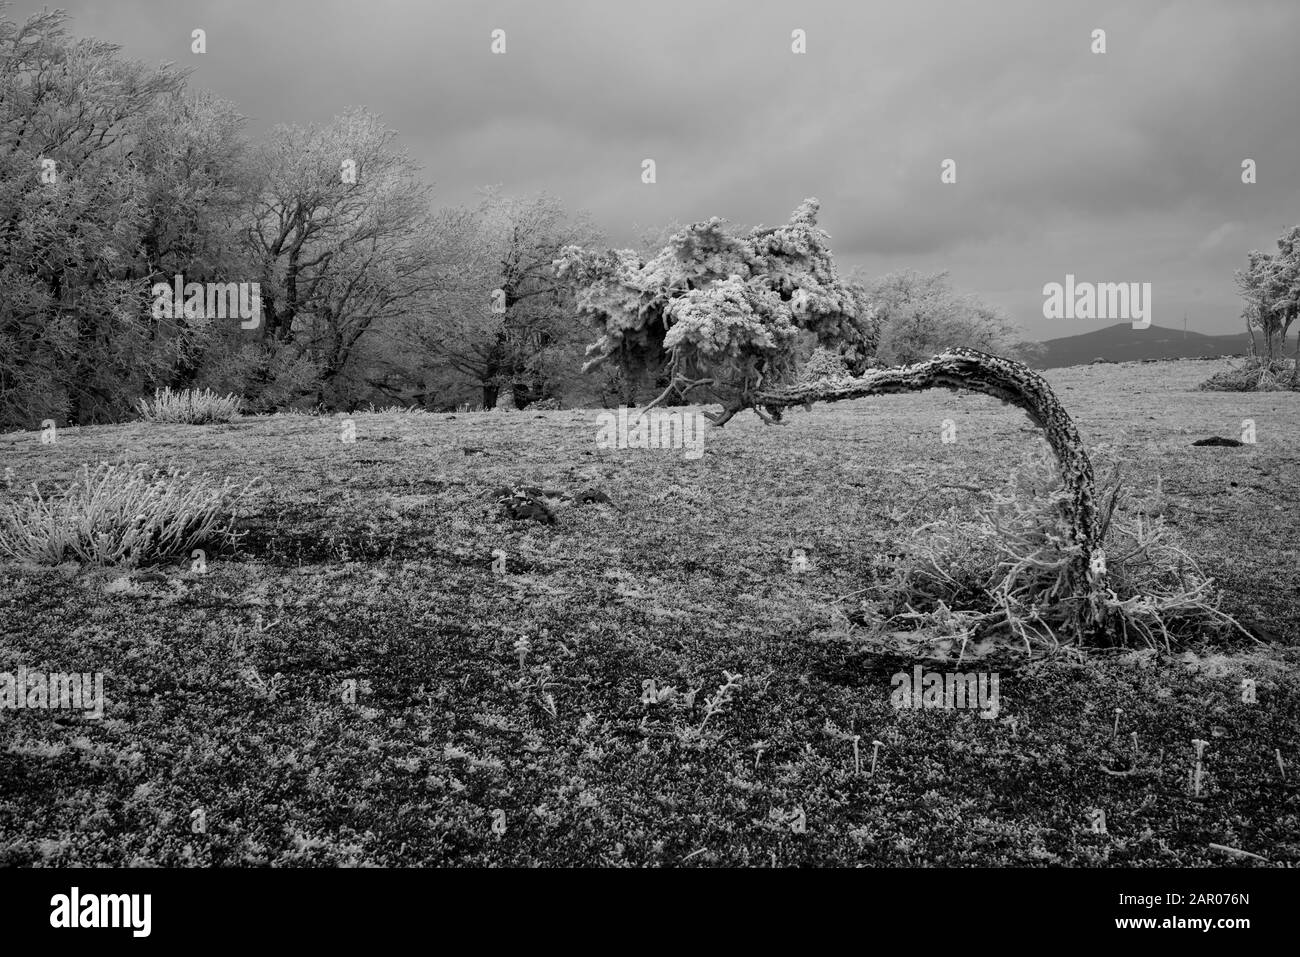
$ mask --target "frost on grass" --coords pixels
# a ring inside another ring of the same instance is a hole
[[[233,542],[234,534],[230,527],[232,508],[253,486],[238,486],[228,479],[217,485],[174,469],[162,473],[143,465],[102,463],[92,470],[84,465],[76,480],[47,498],[34,486],[31,495],[0,502],[0,556],[41,564],[57,564],[67,561],[98,565],[136,566],[189,555],[192,548]]]
[[[227,423],[240,412],[243,402],[241,398],[232,394],[223,396],[207,389],[202,390],[188,389],[174,391],[169,388],[156,389],[152,400],[138,399],[137,407],[142,419],[148,422],[170,424],[202,424]]]

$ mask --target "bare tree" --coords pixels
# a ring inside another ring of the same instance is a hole
[[[420,179],[418,166],[393,146],[394,132],[365,110],[351,110],[324,127],[278,127],[260,157],[263,184],[248,237],[260,263],[265,342],[272,350],[291,344],[307,355],[318,371],[317,399],[328,404],[343,401],[360,343],[426,307],[438,285],[434,216],[429,203],[431,187]]]
[[[448,252],[457,260],[452,268],[461,279],[452,289],[444,286],[428,340],[435,355],[480,387],[484,407],[493,407],[503,390],[526,392],[518,397],[523,403],[543,396],[563,378],[568,365],[576,376],[582,333],[575,320],[570,283],[556,276],[553,265],[563,246],[594,241],[599,234],[584,216],[570,216],[557,198],[544,194],[531,198],[514,198],[490,188],[477,209],[448,211],[443,218],[458,241]]]

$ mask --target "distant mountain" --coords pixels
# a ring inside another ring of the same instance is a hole
[[[1144,329],[1134,329],[1130,323],[1120,323],[1099,330],[1044,341],[1039,344],[1043,347],[1043,354],[1030,363],[1034,368],[1051,368],[1087,364],[1098,358],[1116,362],[1166,358],[1199,358],[1249,354],[1250,336],[1246,332],[1224,335],[1208,335],[1153,325]],[[1288,356],[1294,347],[1292,343],[1287,350]]]

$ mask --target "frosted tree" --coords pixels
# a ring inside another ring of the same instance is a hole
[[[879,356],[890,363],[904,364],[918,361],[948,347],[961,346],[987,352],[1021,358],[1018,331],[1011,318],[995,306],[981,302],[976,296],[956,292],[946,272],[924,274],[911,270],[903,270],[863,283],[864,294],[876,312],[880,326]]]
[[[1284,311],[1278,307],[1283,290],[1284,278],[1278,259],[1270,254],[1253,250],[1248,253],[1248,267],[1235,273],[1235,279],[1245,301],[1243,316],[1252,332],[1257,329],[1263,334],[1265,345],[1265,361],[1271,365],[1280,350],[1276,342],[1284,336]]]
[[[325,124],[276,126],[259,152],[255,164],[261,186],[254,205],[248,235],[261,285],[263,343],[271,354],[287,346],[309,359],[317,374],[316,397],[323,404],[344,406],[359,391],[362,375],[390,365],[386,358],[400,351],[400,324],[426,307],[441,286],[438,271],[436,221],[429,203],[432,188],[423,180],[418,165],[395,143],[397,134],[377,114],[354,108]]]
[[[85,424],[126,415],[136,398],[158,385],[188,385],[219,335],[202,317],[153,318],[150,286],[182,272],[191,281],[224,280],[245,270],[238,228],[243,209],[241,118],[230,103],[186,88],[186,73],[169,66],[155,68],[124,58],[116,44],[71,36],[66,12],[45,10],[19,22],[8,18],[8,4],[0,1],[0,429],[31,426],[47,417]]]
[[[503,395],[510,406],[538,400],[570,378],[578,378],[577,360],[582,344],[573,322],[570,284],[559,279],[551,265],[560,249],[572,244],[596,242],[598,233],[583,214],[571,215],[557,198],[545,194],[524,198],[507,195],[496,188],[487,188],[477,209],[449,209],[440,214],[445,253],[440,260],[440,290],[431,308],[424,341],[439,360],[481,389],[484,408],[492,408]],[[494,309],[492,294],[500,295]]]
[[[611,362],[629,375],[668,370],[672,388],[699,401],[720,403],[721,411],[709,418],[720,427],[744,409],[753,409],[766,423],[779,424],[786,407],[887,393],[918,391],[937,387],[978,391],[1023,409],[1044,434],[1057,459],[1065,486],[1065,517],[1074,552],[1067,583],[1077,593],[1095,593],[1106,573],[1100,552],[1092,466],[1076,428],[1045,379],[1016,361],[966,349],[950,349],[928,360],[900,367],[870,370],[859,376],[799,380],[800,340],[810,333],[821,347],[838,352],[872,353],[876,347],[877,319],[859,290],[839,280],[825,232],[817,226],[818,200],[808,198],[795,211],[787,224],[736,235],[717,217],[675,233],[658,255],[643,260],[631,251],[593,251],[567,246],[556,263],[558,273],[576,282],[578,314],[592,323],[599,336],[588,348],[587,370]],[[1087,603],[1094,621],[1101,614],[1098,601]],[[667,398],[668,390],[646,408]]]
[[[1277,240],[1278,253],[1272,254],[1251,250],[1248,254],[1248,266],[1234,275],[1245,302],[1243,314],[1253,338],[1255,328],[1263,334],[1265,341],[1265,360],[1269,365],[1281,358],[1289,330],[1300,313],[1300,226],[1291,226]],[[1297,366],[1292,379],[1300,374],[1300,341],[1297,347]]]

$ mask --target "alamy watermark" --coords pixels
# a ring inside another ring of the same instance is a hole
[[[1065,283],[1050,282],[1043,286],[1044,303],[1043,316],[1049,319],[1117,319],[1131,321],[1133,329],[1145,329],[1151,325],[1151,283],[1106,283],[1076,282],[1074,274],[1067,274]]]
[[[262,308],[259,282],[200,283],[196,282],[185,283],[181,274],[176,274],[173,283],[156,283],[150,288],[153,299],[152,315],[154,319],[201,318],[214,319],[241,318],[241,329],[255,329],[261,324]]]
[[[921,665],[915,665],[912,675],[901,671],[891,677],[891,703],[898,709],[980,709],[980,718],[995,719],[999,712],[999,675],[995,672],[949,673],[925,672]]]
[[[16,673],[0,672],[0,710],[13,709],[45,710],[49,709],[80,710],[85,718],[97,720],[103,718],[103,672],[83,673],[45,672],[19,667]]]
[[[596,439],[597,447],[603,449],[684,449],[684,457],[689,460],[702,458],[706,420],[702,413],[660,410],[653,409],[640,414],[621,406],[617,413],[603,412],[596,417],[599,428]]]
[[[77,886],[72,886],[69,894],[56,894],[50,899],[51,913],[49,920],[51,927],[58,929],[97,928],[122,928],[131,929],[135,938],[149,937],[151,932],[151,894],[83,894]]]

